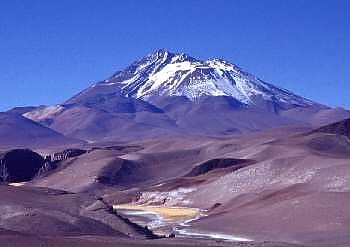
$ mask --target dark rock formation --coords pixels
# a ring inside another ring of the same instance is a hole
[[[68,159],[71,158],[79,156],[87,152],[86,150],[78,149],[67,149],[61,152],[58,152],[46,157],[44,163],[40,169],[37,174],[37,177],[42,177],[46,175],[49,171],[56,169],[59,165],[60,162]]]
[[[51,161],[60,161],[65,160],[69,158],[75,157],[83,154],[87,152],[86,150],[78,149],[67,149],[61,152],[54,153],[51,157]]]
[[[313,133],[316,132],[326,133],[342,135],[349,137],[350,137],[350,118],[328,125],[327,125],[313,131]]]
[[[5,182],[21,182],[28,181],[34,178],[43,165],[45,161],[43,157],[36,153],[28,149],[14,149],[16,150],[11,150],[0,154],[0,181]]]
[[[132,182],[136,183],[144,181],[146,178],[146,173],[142,171],[142,165],[136,162],[123,159],[117,159],[113,162],[112,162],[107,166],[102,169],[100,174],[98,178],[97,177],[97,182],[107,185],[126,185]]]
[[[184,176],[188,177],[192,177],[202,175],[207,173],[213,170],[230,167],[234,169],[235,170],[237,170],[246,166],[252,163],[253,162],[252,160],[242,159],[223,158],[221,159],[212,159],[200,164],[192,169],[189,173]]]

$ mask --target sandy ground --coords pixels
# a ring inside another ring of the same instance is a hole
[[[94,233],[98,236],[118,232],[121,236],[140,237],[138,233],[120,221],[112,219],[108,212],[108,206],[119,205],[119,209],[135,213],[152,215],[153,219],[175,221],[182,221],[175,226],[178,234],[187,235],[195,241],[202,237],[215,238],[219,241],[231,238],[239,238],[254,240],[254,244],[275,241],[299,245],[323,247],[333,246],[348,247],[350,242],[350,208],[343,205],[349,205],[350,181],[350,141],[348,137],[336,133],[312,132],[308,130],[273,130],[262,133],[256,133],[235,138],[194,138],[153,139],[129,143],[123,148],[121,144],[96,148],[86,154],[61,162],[58,169],[21,187],[8,186],[1,192],[2,218],[1,222],[5,229],[25,233],[36,234],[41,237],[47,230],[65,236],[74,229],[80,236]],[[226,162],[237,159],[250,161],[243,167],[227,166]],[[190,227],[179,225],[196,216],[199,211],[208,215],[190,223]],[[29,186],[35,186],[51,188],[67,192],[53,192],[49,189],[32,192]],[[100,197],[107,205],[101,205]],[[126,146],[138,147],[132,150]]]

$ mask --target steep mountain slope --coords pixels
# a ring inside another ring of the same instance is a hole
[[[76,140],[68,138],[57,132],[53,130],[43,126],[33,121],[21,116],[16,114],[6,113],[0,113],[0,149],[19,148],[23,148],[27,147],[34,148],[47,148],[51,146],[72,145],[81,143],[81,141]]]
[[[234,135],[282,126],[297,125],[328,124],[324,116],[332,115],[332,119],[342,119],[350,116],[350,112],[343,110],[334,110],[311,101],[265,82],[241,69],[232,63],[219,59],[203,61],[191,57],[185,54],[175,54],[165,50],[159,50],[135,62],[124,70],[119,71],[109,78],[93,85],[60,105],[35,108],[26,112],[24,108],[15,111],[22,112],[24,116],[65,135],[89,141],[133,140],[163,136],[195,135],[220,136]]]
[[[25,106],[23,107],[15,107],[7,111],[7,113],[10,113],[22,115],[30,111],[32,111],[38,108],[39,107],[31,106]]]
[[[171,119],[165,114],[155,107],[150,106],[150,111],[144,111],[134,112],[135,108],[130,112],[112,112],[117,110],[108,111],[108,106],[98,105],[95,107],[77,104],[65,105],[53,106],[51,111],[47,111],[48,108],[43,108],[24,114],[24,116],[40,123],[65,135],[76,138],[92,142],[100,140],[118,140],[133,139],[143,137],[154,137],[162,134],[173,133],[176,126],[175,121]],[[117,103],[115,106],[123,111],[134,107],[124,106]]]
[[[165,50],[159,50],[130,65],[124,70],[116,73],[111,77],[94,85],[66,102],[67,103],[74,102],[87,95],[110,92],[117,92],[125,96],[139,98],[148,101],[153,97],[162,96],[184,96],[192,101],[196,101],[200,96],[231,96],[241,103],[249,105],[259,105],[261,100],[270,101],[285,107],[296,106],[311,106],[317,104],[294,94],[265,82],[250,74],[244,71],[237,66],[222,59],[214,59],[205,61],[201,61],[184,54],[175,54]]]

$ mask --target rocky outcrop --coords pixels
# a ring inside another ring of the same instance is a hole
[[[15,149],[0,154],[0,182],[21,182],[28,181],[34,178],[45,162],[44,158],[38,154],[28,149]]]
[[[53,153],[55,154],[51,155],[51,161],[59,161],[66,160],[66,159],[74,157],[79,156],[87,152],[86,150],[78,149],[67,149],[61,152]]]
[[[71,158],[79,156],[87,152],[86,150],[78,149],[67,149],[63,151],[55,153],[51,155],[47,156],[44,163],[40,169],[37,174],[37,177],[41,177],[45,176],[46,173],[57,168],[58,167],[60,162],[68,159]]]
[[[46,173],[58,167],[58,163],[69,158],[75,157],[87,152],[85,150],[75,149],[67,149],[61,152],[55,153],[49,156],[43,157],[37,153],[31,150],[27,149],[14,149],[4,152],[0,153],[0,182],[22,182],[29,181],[36,177],[41,177]]]
[[[328,125],[324,126],[312,132],[313,133],[317,132],[324,133],[334,134],[343,135],[349,137],[350,137],[350,118]]]
[[[234,171],[242,168],[254,162],[255,161],[244,159],[220,158],[222,159],[212,159],[198,165],[193,168],[189,173],[184,176],[188,177],[192,177],[202,175],[214,170],[219,169],[231,167]]]

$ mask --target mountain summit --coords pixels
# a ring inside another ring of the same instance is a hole
[[[203,61],[192,57],[186,54],[178,54],[163,50],[158,50],[133,63],[123,70],[117,72],[105,80],[96,83],[60,105],[15,110],[21,115],[69,137],[91,142],[125,140],[136,140],[148,138],[158,138],[162,136],[186,136],[190,135],[205,136],[224,136],[240,134],[283,126],[309,126],[319,122],[326,124],[322,119],[340,120],[350,116],[350,112],[331,109],[263,81],[233,64],[222,59],[211,59]]]
[[[307,106],[316,105],[316,103],[265,82],[254,76],[244,71],[236,65],[222,59],[211,59],[203,61],[194,58],[184,53],[179,54],[173,53],[163,49],[160,49],[133,63],[125,69],[117,72],[112,76],[105,80],[97,83],[68,101],[68,103],[75,102],[81,97],[86,97],[86,94],[112,93],[116,93],[122,96],[131,97],[148,101],[159,96],[183,96],[192,101],[196,101],[203,96],[225,96],[232,97],[241,103],[253,106],[261,103],[262,100],[276,103],[284,107],[295,106]]]

